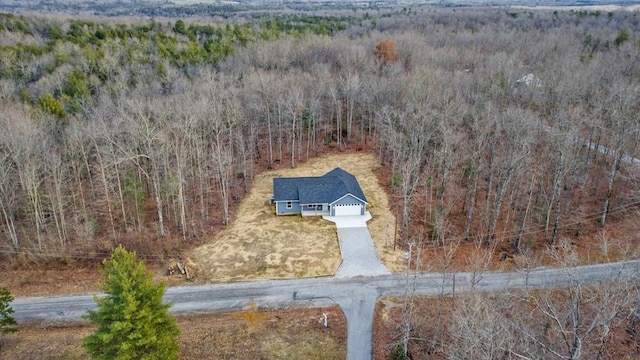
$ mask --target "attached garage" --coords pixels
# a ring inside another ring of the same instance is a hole
[[[361,188],[354,176],[339,168],[335,169],[320,177],[273,178],[274,194],[270,202],[276,205],[276,215],[299,214],[306,216],[361,216],[366,214],[367,201]]]
[[[345,216],[362,215],[362,205],[360,204],[337,204],[335,205],[334,206],[334,216]]]

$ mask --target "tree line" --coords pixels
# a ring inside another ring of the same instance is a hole
[[[91,257],[120,241],[143,256],[162,256],[199,241],[215,227],[229,224],[233,209],[259,169],[290,166],[332,150],[372,150],[391,171],[387,181],[400,219],[401,246],[419,242],[436,245],[455,240],[525,251],[538,243],[555,243],[561,237],[578,237],[584,222],[606,222],[637,207],[635,170],[623,161],[635,156],[638,132],[637,90],[638,26],[632,13],[593,16],[570,12],[488,10],[424,9],[370,15],[362,26],[360,13],[331,31],[271,32],[301,25],[298,16],[291,25],[265,19],[262,23],[226,24],[147,20],[129,23],[47,19],[6,14],[1,16],[0,87],[0,238],[2,253],[16,255]]]

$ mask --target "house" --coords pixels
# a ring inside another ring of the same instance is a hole
[[[522,84],[528,86],[536,87],[538,88],[542,86],[542,81],[538,78],[532,73],[529,73],[516,81],[517,84]]]
[[[276,215],[290,215],[299,214],[303,216],[342,216],[365,215],[367,202],[363,192],[354,176],[340,168],[336,168],[324,175],[317,177],[273,178],[273,195],[270,202],[276,206]]]

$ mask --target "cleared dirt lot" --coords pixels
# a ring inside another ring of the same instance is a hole
[[[393,253],[391,242],[393,238],[395,219],[390,211],[387,196],[373,171],[380,166],[371,154],[356,153],[333,155],[313,159],[306,163],[301,163],[296,169],[277,169],[260,174],[255,178],[250,192],[240,205],[236,218],[232,225],[206,244],[193,250],[193,258],[199,268],[201,278],[211,281],[253,280],[258,279],[327,276],[333,275],[341,261],[340,253],[335,225],[318,217],[276,216],[274,207],[269,202],[273,189],[271,180],[276,177],[317,176],[322,175],[336,167],[340,167],[356,176],[369,202],[368,209],[373,217],[368,224],[379,257],[391,271],[401,271],[403,263],[401,249]]]

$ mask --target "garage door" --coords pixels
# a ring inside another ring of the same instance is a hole
[[[335,205],[334,208],[335,212],[335,216],[344,216],[357,215],[361,215],[361,210],[362,208],[360,204],[350,204],[348,205]]]

